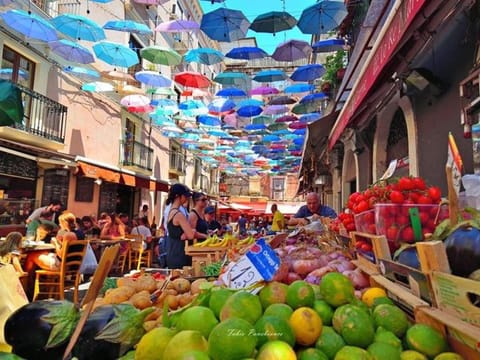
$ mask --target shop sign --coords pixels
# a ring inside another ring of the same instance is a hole
[[[376,49],[374,54],[370,57],[368,62],[364,66],[365,71],[361,73],[355,84],[345,105],[342,110],[330,136],[328,147],[331,150],[354,114],[357,110],[374,84],[380,73],[384,68],[390,59],[408,28],[427,0],[407,0],[402,2],[394,17]]]

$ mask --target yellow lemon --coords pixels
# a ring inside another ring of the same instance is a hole
[[[362,301],[369,307],[372,307],[373,304],[375,299],[381,297],[387,297],[387,295],[384,289],[377,287],[371,287],[363,293],[362,297]]]
[[[309,346],[315,343],[320,336],[322,331],[322,321],[320,317],[315,310],[307,307],[300,307],[293,312],[289,320],[290,325],[294,332],[297,344]]]

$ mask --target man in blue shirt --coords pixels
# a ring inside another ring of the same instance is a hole
[[[301,206],[297,212],[294,217],[289,220],[288,225],[306,225],[312,221],[317,220],[321,217],[325,217],[336,218],[337,216],[336,212],[331,208],[325,205],[321,205],[319,193],[311,192],[306,195],[306,205]]]

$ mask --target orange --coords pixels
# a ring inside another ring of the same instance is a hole
[[[308,346],[313,345],[321,335],[323,325],[320,317],[315,310],[307,307],[300,307],[293,312],[289,320],[290,325],[294,332],[297,344]]]
[[[269,283],[264,287],[260,290],[259,295],[258,293],[264,311],[269,305],[276,303],[286,303],[286,297],[287,293],[288,285],[278,282],[274,281]]]
[[[302,280],[296,280],[288,286],[286,297],[286,301],[288,305],[294,309],[296,309],[304,306],[313,307],[314,302],[315,298],[315,294],[313,288],[306,282]]]
[[[368,307],[372,307],[374,303],[375,299],[382,297],[387,297],[387,295],[384,289],[377,287],[371,287],[363,293],[362,298],[362,300]]]
[[[330,305],[334,307],[338,307],[351,301],[354,297],[354,288],[352,283],[349,278],[342,274],[337,272],[332,272],[325,275],[322,279],[320,286],[320,292],[323,299]]]

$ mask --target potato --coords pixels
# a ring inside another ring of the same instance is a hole
[[[192,299],[192,295],[189,293],[185,293],[183,294],[177,295],[177,296],[179,307],[183,307],[191,303]]]
[[[200,285],[205,282],[207,282],[208,281],[204,278],[200,278],[202,279],[197,279],[191,283],[191,286],[190,290],[192,294],[196,294],[200,293],[201,289],[200,290]]]
[[[128,286],[122,286],[117,288],[116,288],[106,292],[103,302],[106,304],[117,304],[125,302],[129,300],[131,296],[135,293],[135,289],[132,288]]]
[[[145,318],[145,322],[148,321],[152,321],[152,320],[156,321],[159,316],[160,318],[163,314],[163,309],[158,307],[155,307],[153,312],[146,316],[148,317]]]
[[[172,295],[170,294],[166,296],[165,300],[168,304],[169,308],[172,310],[174,310],[178,308],[178,300],[176,295]]]
[[[135,294],[131,297],[129,301],[137,308],[141,310],[152,306],[152,302],[150,298],[150,293],[146,290],[144,290],[140,292]]]
[[[185,293],[189,291],[190,291],[190,281],[186,279],[181,278],[177,278],[179,279],[176,279],[172,282],[175,290],[178,292],[176,293]]]
[[[123,277],[117,279],[117,287],[128,286],[135,288],[135,281],[133,278]]]
[[[157,289],[157,283],[155,279],[150,275],[149,274],[145,274],[136,279],[135,288],[139,291],[147,290],[150,294],[151,293]]]
[[[167,289],[165,292],[170,295],[176,295],[179,293],[174,289]]]

